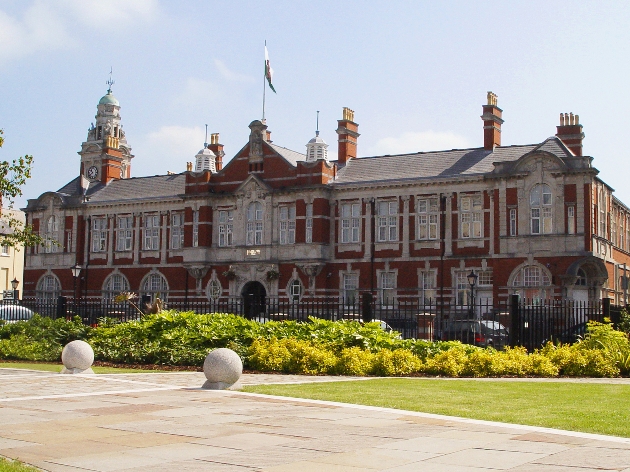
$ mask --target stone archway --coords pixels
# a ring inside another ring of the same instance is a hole
[[[257,281],[250,281],[244,285],[241,291],[241,295],[243,299],[243,315],[249,319],[255,319],[260,317],[264,317],[266,309],[266,290],[263,284]]]

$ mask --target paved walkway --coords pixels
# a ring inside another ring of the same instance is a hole
[[[423,471],[473,472],[503,470],[530,472],[630,471],[630,440],[586,434],[564,432],[360,406],[353,407],[325,402],[287,399],[229,391],[209,391],[198,389],[205,379],[201,373],[130,374],[75,376],[0,368],[0,455],[21,460],[49,471],[271,471]],[[243,375],[242,384],[343,380],[337,377],[305,377],[274,375]]]

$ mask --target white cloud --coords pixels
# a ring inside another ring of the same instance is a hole
[[[67,33],[63,18],[52,9],[50,4],[37,1],[28,8],[20,20],[11,16],[0,10],[0,42],[2,46],[0,61],[5,61],[29,55],[40,50],[53,50],[71,47],[75,44],[75,40]]]
[[[444,150],[470,147],[470,145],[465,137],[456,134],[452,132],[437,132],[430,130],[421,132],[410,132],[404,133],[397,137],[389,137],[381,139],[377,142],[374,148],[376,154],[399,154],[426,151]]]
[[[192,77],[186,80],[186,83],[179,94],[174,97],[174,105],[191,107],[196,106],[203,106],[207,107],[209,102],[216,100],[220,95],[219,89],[215,83],[205,80]]]
[[[62,0],[59,4],[63,9],[67,11],[83,24],[87,26],[110,30],[117,27],[126,26],[137,21],[150,21],[158,14],[158,4],[156,0],[110,0],[106,1],[98,0]]]
[[[139,22],[150,21],[158,14],[158,4],[156,0],[111,0],[107,1],[97,0],[64,0],[56,2],[46,2],[42,0],[36,0],[29,5],[20,17],[10,15],[0,9],[0,62],[6,62],[33,54],[37,52],[72,48],[85,41],[79,40],[77,28],[81,26],[91,29],[109,30],[124,28]]]
[[[203,148],[205,129],[199,126],[193,127],[185,127],[176,125],[162,126],[162,127],[139,138],[134,146],[134,154],[141,157],[136,164],[135,159],[131,166],[136,176],[145,175],[164,174],[168,171],[179,173],[186,170],[186,162],[192,162],[198,151]]]
[[[221,60],[215,59],[214,61],[216,66],[220,73],[223,78],[229,81],[235,82],[252,83],[254,82],[254,78],[245,74],[241,74],[233,71],[228,68]]]

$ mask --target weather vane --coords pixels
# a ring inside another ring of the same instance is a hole
[[[110,67],[109,79],[105,82],[108,86],[108,93],[111,93],[111,86],[115,83],[113,79],[112,80],[113,69],[114,68]]]

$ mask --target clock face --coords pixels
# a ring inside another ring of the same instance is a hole
[[[98,174],[98,170],[97,167],[93,166],[92,166],[88,169],[87,174],[90,179],[94,179],[96,178]]]

